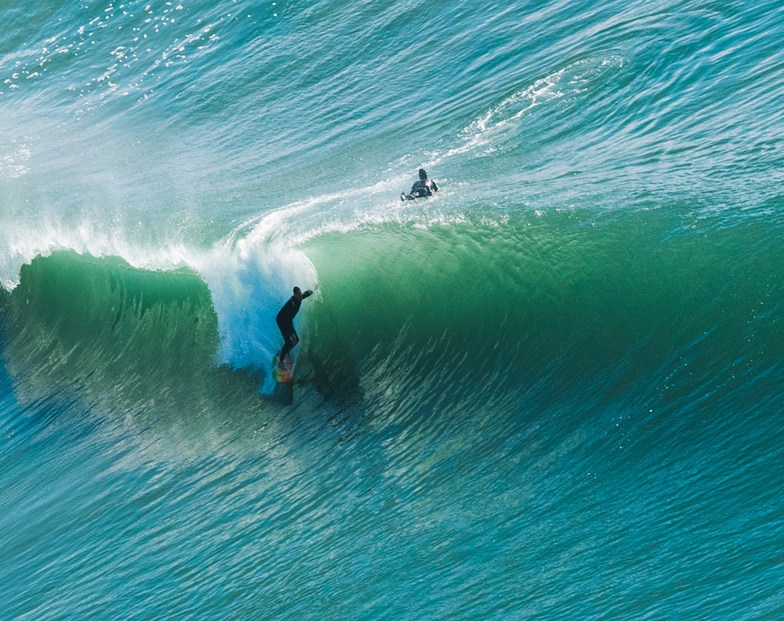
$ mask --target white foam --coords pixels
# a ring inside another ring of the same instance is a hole
[[[282,345],[282,339],[275,322],[277,312],[291,295],[293,286],[316,289],[318,281],[316,269],[304,253],[275,238],[282,221],[298,208],[273,212],[260,219],[248,235],[235,241],[237,231],[226,241],[216,245],[211,251],[193,259],[190,265],[203,276],[211,292],[214,308],[218,316],[221,341],[220,362],[239,368],[270,368],[273,358]],[[263,391],[268,392],[274,386],[268,377]],[[307,316],[307,305],[303,305],[302,318]]]
[[[190,264],[191,252],[184,244],[173,242],[152,248],[144,245],[129,243],[123,231],[116,229],[110,232],[99,227],[89,220],[85,219],[75,225],[66,225],[56,220],[41,221],[35,229],[4,221],[0,227],[0,284],[7,290],[13,290],[19,283],[20,269],[23,264],[28,264],[37,256],[48,256],[59,250],[72,250],[80,254],[89,254],[95,257],[119,256],[138,269],[160,270],[170,270]]]

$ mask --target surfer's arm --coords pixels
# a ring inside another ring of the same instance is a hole
[[[311,290],[307,290],[301,294],[303,299],[309,297],[313,294],[313,291]]]

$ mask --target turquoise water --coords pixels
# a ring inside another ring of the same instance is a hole
[[[784,615],[784,433],[779,419],[784,407],[784,111],[784,10],[778,3],[679,1],[574,3],[554,2],[203,2],[5,2],[0,3],[0,568],[1,619],[781,619]],[[269,376],[271,360],[282,343],[273,318],[295,285],[319,289],[301,307],[295,383],[278,387]],[[441,188],[432,199],[400,202],[422,165]]]

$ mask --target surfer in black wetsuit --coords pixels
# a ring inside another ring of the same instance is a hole
[[[430,196],[439,189],[436,184],[432,179],[428,179],[426,171],[421,167],[419,170],[419,179],[413,184],[410,194],[401,193],[401,200],[411,200],[422,197]]]
[[[301,300],[310,296],[314,293],[310,290],[302,292],[299,287],[294,287],[293,290],[294,295],[285,303],[276,316],[276,322],[284,339],[284,344],[279,357],[278,366],[283,367],[285,357],[293,347],[297,345],[299,339],[293,325],[293,320],[300,308]]]

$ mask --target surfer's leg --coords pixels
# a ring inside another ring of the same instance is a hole
[[[284,345],[281,351],[279,358],[279,365],[282,366],[286,355],[291,351],[298,341],[298,337],[292,326],[291,328],[286,330],[286,333],[283,334],[284,338]]]
[[[278,366],[283,367],[285,358],[289,351],[292,349],[293,345],[290,338],[286,340],[280,353],[278,362]]]
[[[279,329],[284,340],[284,345],[278,357],[278,366],[283,367],[283,363],[285,356],[293,346],[291,339],[291,335],[293,331],[293,326],[286,325],[286,321],[282,322],[276,318],[276,322]]]

